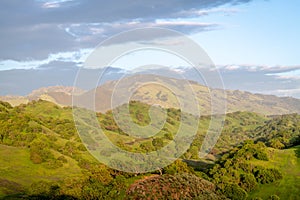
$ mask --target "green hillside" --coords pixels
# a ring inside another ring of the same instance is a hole
[[[214,148],[206,160],[199,160],[198,153],[210,122],[211,116],[201,116],[196,137],[188,150],[179,160],[163,169],[148,174],[126,173],[111,169],[97,162],[86,149],[77,133],[73,119],[72,109],[68,107],[63,108],[47,101],[39,100],[13,107],[6,103],[0,101],[0,197],[15,199],[20,198],[30,199],[34,198],[43,199],[59,198],[84,199],[137,199],[134,197],[148,193],[154,198],[166,199],[169,192],[180,190],[191,184],[195,186],[186,192],[182,198],[216,198],[223,199],[224,195],[233,199],[237,196],[246,198],[259,197],[266,199],[275,194],[283,199],[296,199],[297,189],[299,185],[299,145],[299,131],[300,117],[296,114],[267,117],[260,114],[245,112],[238,112],[227,114],[222,134]],[[149,152],[161,148],[169,142],[176,136],[181,117],[186,115],[179,110],[171,108],[165,110],[167,118],[161,129],[156,135],[143,139],[127,134],[126,129],[122,129],[115,123],[112,110],[105,113],[97,113],[97,119],[104,132],[113,143],[128,151],[135,152]],[[129,113],[133,122],[142,126],[147,126],[150,122],[150,105],[133,100],[129,105]],[[113,111],[120,111],[128,105],[124,105]],[[172,184],[177,180],[188,180],[177,184]],[[156,192],[150,194],[152,187],[158,188]],[[160,108],[155,108],[151,112],[161,112]],[[177,199],[181,193],[172,192]],[[165,193],[161,193],[159,188],[164,188]],[[196,182],[203,186],[198,187]],[[139,188],[144,188],[141,192]],[[153,185],[149,184],[149,180]]]
[[[255,161],[251,163],[267,167],[276,167],[281,171],[283,176],[282,180],[269,184],[261,185],[251,192],[249,196],[252,197],[260,197],[264,199],[274,194],[280,197],[280,199],[293,200],[299,199],[300,189],[300,145],[292,148],[288,149],[281,150],[273,149],[272,148],[268,149],[270,157],[270,159],[268,162],[264,161]]]
[[[76,177],[82,174],[80,168],[75,160],[68,158],[66,163],[61,167],[54,169],[50,169],[42,165],[34,164],[30,159],[30,154],[29,149],[25,148],[20,148],[2,145],[0,145],[0,196],[11,194],[18,192],[24,192],[25,188],[28,188],[30,185],[38,180],[51,181],[63,180],[67,177]]]

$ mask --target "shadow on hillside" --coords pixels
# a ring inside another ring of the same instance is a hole
[[[300,158],[300,146],[296,147],[295,152],[295,156],[296,154],[297,158]]]
[[[201,170],[211,168],[214,164],[210,162],[201,161],[195,160],[189,160],[183,159],[183,163],[184,162],[189,166],[193,167],[193,168]]]
[[[64,195],[53,196],[49,195],[35,195],[29,196],[20,194],[16,194],[14,195],[9,195],[2,198],[0,198],[2,200],[77,200],[77,198],[73,197],[74,196]]]

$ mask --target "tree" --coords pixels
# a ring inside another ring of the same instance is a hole
[[[177,160],[168,166],[163,169],[163,170],[165,174],[169,174],[173,175],[177,173],[186,173],[190,172],[190,170],[187,164],[184,162],[178,159],[179,160]]]
[[[275,139],[271,139],[269,142],[270,147],[276,148],[277,149],[281,149],[285,148],[285,145],[284,144],[280,142],[279,138],[273,138]]]
[[[282,179],[282,175],[280,171],[274,168],[267,169],[263,168],[258,168],[254,169],[254,174],[257,181],[258,182],[264,184],[273,182],[277,180]]]
[[[247,192],[237,185],[235,184],[227,184],[224,189],[223,191],[224,195],[233,200],[242,200],[246,199],[248,195],[247,196]]]
[[[33,163],[38,164],[54,158],[54,156],[50,150],[49,149],[49,145],[45,142],[40,141],[42,140],[35,140],[31,143],[30,148],[30,159],[31,159]]]
[[[241,174],[240,177],[240,186],[245,190],[248,192],[254,189],[257,185],[256,179],[255,178],[253,174],[248,173],[246,174]]]
[[[150,141],[148,141],[141,143],[140,146],[141,149],[146,151],[147,152],[154,151],[155,149],[153,145]]]
[[[152,141],[152,145],[157,149],[159,149],[163,147],[164,146],[163,141],[163,139],[161,138],[154,138]]]

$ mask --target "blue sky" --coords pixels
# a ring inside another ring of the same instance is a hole
[[[259,88],[254,77],[260,77],[260,83],[267,84],[264,90],[259,90],[258,92],[287,96],[300,96],[300,64],[299,60],[300,44],[300,1],[296,0],[287,1],[279,0],[184,0],[154,0],[150,1],[116,0],[107,1],[101,0],[23,0],[21,6],[20,1],[0,0],[0,41],[1,45],[0,54],[0,76],[2,71],[16,69],[26,69],[43,70],[50,66],[58,71],[67,67],[81,67],[86,58],[100,42],[116,34],[136,28],[153,27],[166,28],[181,32],[195,41],[203,48],[225,76],[235,74],[236,77],[243,77],[244,85],[249,86],[248,90],[256,92],[253,88]],[[187,65],[183,61],[165,53],[149,52],[137,52],[121,59],[114,63],[116,67],[131,68],[139,65],[154,64],[176,67]],[[230,88],[247,90],[246,87],[239,88],[235,83],[225,82]],[[8,83],[2,87],[0,79],[0,87],[5,88]],[[157,63],[152,61],[162,61]]]
[[[300,1],[295,0],[289,1],[273,0],[267,1],[254,1],[250,3],[232,7],[236,10],[236,13],[226,16],[218,14],[211,16],[203,17],[202,20],[220,23],[225,27],[217,31],[203,32],[195,35],[192,37],[202,45],[217,64],[243,64],[266,65],[299,65],[300,39],[300,14],[299,10],[300,6]]]

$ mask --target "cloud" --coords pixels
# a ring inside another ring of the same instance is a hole
[[[299,98],[300,98],[300,88],[295,88],[297,89],[285,89],[270,91],[270,94],[274,94],[280,96],[289,96],[287,97],[293,96]]]
[[[300,93],[298,92],[300,87],[300,66],[261,66],[253,65],[247,64],[249,65],[233,65],[217,66],[220,72],[224,82],[225,88],[232,89],[236,89],[254,92],[268,94],[273,94],[281,96],[292,96],[300,99]]]
[[[87,56],[91,53],[93,49],[81,49],[77,51],[61,52],[51,54],[50,53],[46,59],[37,60],[28,60],[24,61],[12,60],[8,60],[0,61],[0,70],[21,69],[35,69],[40,67],[44,67],[51,63],[55,62],[54,63],[60,62],[62,67],[66,66],[69,63],[73,63],[73,66],[81,66],[82,64],[85,60]]]
[[[212,14],[219,13],[226,16],[240,12],[240,10],[231,8],[214,8],[210,9],[203,9],[197,10],[193,9],[189,10],[185,10],[179,13],[178,14],[178,15],[191,17],[191,16],[195,17],[200,16],[206,16]]]
[[[211,0],[203,1],[189,0],[183,1],[163,0],[142,1],[124,0],[111,0],[113,1],[95,0],[22,0],[22,7],[19,0],[0,0],[0,15],[1,19],[0,41],[2,47],[0,51],[0,60],[13,59],[13,60],[40,59],[46,59],[50,53],[55,53],[65,51],[75,51],[81,48],[92,48],[102,40],[118,32],[132,28],[148,27],[155,26],[175,29],[184,33],[192,33],[202,31],[212,30],[218,28],[218,24],[205,23],[199,22],[190,22],[189,18],[206,14],[220,12],[226,13],[235,12],[232,10],[216,9],[216,7],[228,4],[248,3],[251,0]]]
[[[54,8],[58,8],[63,6],[67,3],[65,2],[73,2],[73,0],[60,0],[58,1],[48,1],[44,2],[41,6],[43,8],[49,9]]]
[[[240,69],[244,70],[251,71],[263,72],[271,74],[274,73],[274,74],[294,71],[300,69],[300,65],[287,66],[285,65],[278,65],[274,66],[268,65],[261,65],[245,64],[242,64],[238,65],[222,65],[216,66],[220,69],[236,70]]]

